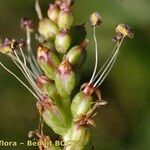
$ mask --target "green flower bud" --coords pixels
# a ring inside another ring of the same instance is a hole
[[[86,114],[91,108],[92,100],[93,102],[92,94],[94,91],[95,90],[93,86],[92,85],[88,85],[83,89],[85,90],[81,91],[76,95],[75,96],[72,101],[71,107],[71,111],[73,118],[77,118],[81,116],[82,115],[86,115]]]
[[[43,90],[46,95],[47,95],[53,100],[54,104],[56,104],[58,107],[61,106],[60,96],[59,96],[58,92],[54,83],[55,82],[49,79],[45,76],[39,76],[38,78],[37,76],[36,82],[38,86],[39,87]]]
[[[70,36],[66,30],[62,30],[64,31],[60,31],[56,36],[55,42],[55,46],[56,50],[60,53],[65,54],[69,48],[71,43],[71,39]]]
[[[40,20],[38,28],[39,33],[47,40],[50,39],[50,40],[54,40],[55,37],[58,32],[58,28],[55,24],[55,23],[50,20],[51,19],[45,18],[41,20]]]
[[[50,79],[54,80],[55,79],[56,71],[60,63],[60,62],[57,56],[49,49],[45,47],[41,46],[39,46],[37,50],[37,59],[39,64],[41,68],[44,72],[46,76]]]
[[[87,40],[83,41],[80,45],[75,46],[69,50],[67,54],[66,53],[66,58],[69,62],[70,64],[75,66],[75,65],[79,64],[81,58],[83,58],[82,55],[86,55],[85,47],[87,44]]]
[[[91,106],[93,100],[91,95],[87,95],[82,91],[80,91],[73,99],[71,106],[71,111],[73,118],[76,118],[82,115],[84,115],[90,110]]]
[[[73,17],[72,12],[63,10],[61,10],[58,17],[58,27],[61,29],[67,29],[65,28],[70,29],[73,23]]]
[[[65,147],[66,149],[67,150],[74,150],[76,146],[76,148],[77,150],[81,150],[84,149],[85,145],[89,142],[90,136],[90,134],[85,127],[81,127],[76,124],[75,123],[69,131],[67,135],[63,137],[65,138],[64,139],[65,143],[67,143]]]
[[[50,4],[49,7],[47,14],[48,14],[49,19],[56,23],[57,25],[59,12],[60,11],[58,7],[56,7],[58,6],[54,4]]]
[[[58,69],[56,74],[55,81],[56,87],[61,97],[66,97],[70,96],[71,93],[75,85],[75,74],[72,70],[72,68],[69,62],[65,59],[60,65]]]
[[[64,117],[58,108],[59,107],[56,107],[52,101],[52,100],[47,97],[46,97],[42,99],[37,103],[37,107],[43,119],[48,126],[52,128],[52,129],[55,133],[63,136],[67,131],[66,126],[65,119]]]

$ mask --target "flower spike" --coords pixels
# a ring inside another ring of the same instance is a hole
[[[116,33],[113,39],[115,45],[110,55],[102,67],[98,71],[98,63],[99,59],[98,54],[98,41],[96,35],[96,27],[102,23],[102,16],[97,12],[92,13],[89,20],[93,30],[93,36],[95,47],[95,62],[92,75],[88,83],[81,84],[81,89],[78,85],[80,81],[80,68],[84,63],[87,55],[86,46],[88,42],[86,38],[86,31],[84,25],[86,24],[72,26],[74,17],[72,11],[72,6],[76,0],[51,0],[55,2],[50,3],[47,13],[47,16],[43,16],[39,3],[39,0],[35,0],[35,8],[39,19],[38,26],[38,32],[35,37],[37,41],[37,50],[35,56],[32,46],[32,35],[35,26],[33,20],[26,18],[22,18],[20,22],[21,29],[26,33],[26,43],[22,40],[10,39],[7,38],[3,43],[0,43],[0,53],[5,55],[10,58],[12,62],[16,65],[24,76],[28,84],[27,84],[18,76],[8,68],[0,61],[0,66],[17,79],[37,100],[37,108],[39,112],[39,122],[37,130],[29,132],[29,139],[34,135],[38,136],[37,143],[40,150],[84,150],[90,139],[90,133],[88,129],[90,125],[97,126],[93,119],[97,113],[96,114],[96,109],[107,104],[107,102],[102,99],[101,91],[98,89],[110,72],[115,63],[119,53],[121,45],[126,37],[133,38],[134,34],[132,28],[125,24],[119,24],[116,28]],[[63,139],[57,143],[53,144],[49,136],[46,136],[43,131],[44,123]]]

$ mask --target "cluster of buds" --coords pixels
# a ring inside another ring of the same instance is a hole
[[[74,0],[55,0],[55,2],[50,4],[47,13],[47,17],[43,17],[41,9],[38,0],[36,0],[35,8],[39,19],[38,30],[38,35],[35,37],[38,43],[37,46],[36,57],[32,51],[31,40],[31,35],[33,32],[35,27],[34,23],[31,19],[25,18],[21,18],[21,29],[26,32],[26,42],[7,39],[0,45],[0,53],[7,55],[20,70],[23,74],[30,85],[29,86],[24,82],[13,72],[9,69],[0,61],[0,65],[17,79],[37,100],[37,108],[42,119],[55,133],[61,136],[64,142],[63,150],[83,150],[87,144],[90,138],[89,126],[91,125],[95,126],[95,122],[93,120],[94,115],[97,108],[108,103],[103,100],[99,89],[98,89],[110,72],[117,58],[121,44],[126,37],[132,38],[134,34],[132,29],[128,25],[120,24],[116,27],[116,36],[112,39],[115,43],[114,49],[102,67],[98,71],[98,47],[96,35],[96,27],[102,23],[102,18],[98,12],[94,12],[90,17],[90,22],[93,29],[93,35],[95,46],[95,63],[92,76],[90,80],[75,91],[75,86],[77,86],[77,76],[81,67],[85,61],[87,53],[86,48],[88,41],[86,38],[86,34],[84,24],[73,26],[73,14],[71,9],[74,2]],[[40,141],[51,141],[49,137],[44,135],[42,131],[33,131],[38,137]],[[39,149],[52,150],[60,150],[61,148],[53,144],[46,146],[42,145]],[[27,51],[23,51],[26,47]]]

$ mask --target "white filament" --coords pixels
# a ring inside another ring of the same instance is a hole
[[[96,73],[98,64],[98,47],[97,43],[96,32],[95,34],[96,30],[96,28],[94,25],[93,30],[93,34],[95,45],[95,63],[94,70],[92,76],[88,85],[90,85],[92,83]]]
[[[123,37],[120,42],[121,43],[117,44],[117,46],[115,52],[109,62],[106,66],[102,73],[94,85],[95,88],[98,84],[99,87],[101,84],[107,76],[112,68],[115,62],[114,60],[116,60],[117,56],[118,53],[121,45],[124,39],[124,37]]]

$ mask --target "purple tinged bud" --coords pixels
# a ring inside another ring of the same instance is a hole
[[[63,30],[61,31],[56,35],[55,42],[55,47],[58,52],[62,54],[65,54],[69,48],[71,43],[71,39],[70,35],[69,35],[67,30]]]
[[[87,44],[88,40],[84,40],[80,45],[75,46],[70,49],[66,55],[66,59],[68,60],[70,64],[76,66],[78,64],[81,66],[83,63],[85,61],[80,59],[84,59],[83,55],[86,55],[86,51],[85,48]],[[79,63],[82,61],[82,64]]]
[[[45,18],[39,21],[39,25],[38,30],[41,35],[47,40],[50,39],[50,40],[54,40],[56,35],[58,32],[58,28],[56,24],[54,22],[47,18]]]
[[[61,97],[66,97],[70,96],[71,93],[75,85],[75,74],[72,70],[72,67],[68,61],[68,60],[65,59],[60,65],[58,69],[56,74],[55,81],[56,87]]]
[[[45,47],[41,45],[40,44],[37,50],[37,59],[40,60],[41,59],[45,61],[46,62],[48,62],[48,58],[49,60],[48,55],[49,51],[52,51],[46,47]]]
[[[57,25],[58,20],[58,16],[60,11],[57,5],[53,4],[50,4],[49,7],[47,14],[48,14],[49,19],[56,23]]]
[[[82,115],[86,115],[87,112],[91,109],[91,105],[93,100],[91,95],[87,95],[82,91],[78,93],[78,95],[77,93],[73,99],[71,106],[71,112],[74,119],[75,119],[81,116]]]
[[[64,2],[61,0],[55,0],[55,4],[59,7],[60,7],[60,5]]]
[[[55,78],[56,71],[60,63],[60,62],[57,56],[49,49],[45,47],[40,45],[37,50],[37,59],[39,64],[41,68],[44,72],[46,76],[50,79],[54,80]]]
[[[58,17],[58,27],[61,29],[70,29],[73,23],[73,16],[71,11],[69,10],[65,11],[67,10],[61,10]]]
[[[85,146],[89,142],[90,136],[90,134],[86,127],[78,127],[78,124],[74,123],[76,124],[73,124],[73,125],[66,136],[64,136],[64,139],[65,143],[68,143],[64,146],[66,146],[65,149],[68,150],[74,150],[75,146],[76,148],[78,150],[83,150]],[[74,143],[78,143],[75,145],[74,144]]]
[[[68,61],[66,60],[67,59],[63,60],[58,69],[58,72],[60,72],[60,74],[64,75],[70,72],[71,70],[72,72],[72,68]]]
[[[63,136],[66,132],[66,125],[65,120],[63,115],[56,105],[53,103],[51,99],[47,97],[43,97],[40,101],[37,102],[37,107],[39,111],[39,112],[43,118],[43,119],[48,126],[52,128],[55,133]]]
[[[75,96],[73,99],[71,106],[71,110],[73,118],[78,118],[82,116],[82,115],[86,115],[87,112],[91,109],[91,105],[93,100],[92,95],[95,90],[95,89],[92,85],[88,85],[83,89],[85,90],[81,91],[76,95]]]
[[[60,106],[61,104],[60,97],[56,88],[54,81],[53,81],[49,79],[45,76],[39,76],[38,78],[37,76],[36,83],[38,86],[38,87],[42,89],[44,93],[50,97],[57,106]]]
[[[64,9],[64,5],[66,7],[71,7],[71,5],[73,5],[75,1],[76,0],[56,0],[55,3],[56,5],[62,9]]]

